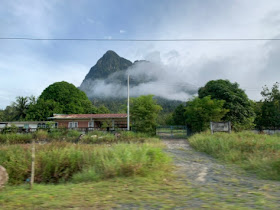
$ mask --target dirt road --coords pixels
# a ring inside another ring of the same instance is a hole
[[[236,166],[225,165],[205,154],[198,152],[191,148],[186,140],[181,140],[170,139],[166,140],[163,140],[167,147],[166,152],[174,158],[174,162],[177,167],[175,172],[180,182],[191,189],[195,189],[194,194],[197,193],[197,196],[190,200],[188,199],[185,206],[178,206],[178,208],[198,208],[207,207],[212,209],[221,208],[225,206],[235,209],[243,208],[272,209],[280,209],[280,182],[275,181],[259,180],[253,175],[249,175]]]

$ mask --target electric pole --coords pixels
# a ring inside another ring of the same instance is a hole
[[[129,75],[128,73],[127,84],[127,129],[129,132],[130,128],[130,107],[129,104],[130,106],[129,99]]]

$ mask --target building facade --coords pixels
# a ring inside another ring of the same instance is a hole
[[[98,130],[102,129],[107,130],[126,129],[127,127],[127,114],[54,114],[54,116],[52,117],[47,118],[56,122],[58,128],[67,128],[76,129],[74,128],[93,130]]]

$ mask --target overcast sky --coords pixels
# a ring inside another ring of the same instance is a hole
[[[140,0],[99,0],[44,0],[0,0],[0,37],[62,38],[103,38],[110,39],[114,38],[149,39],[209,38],[280,38],[280,0],[200,0]],[[106,42],[44,41],[0,40],[0,108],[4,108],[19,96],[39,95],[47,86],[55,82],[64,80],[79,86],[91,67],[108,50],[113,50],[121,56],[131,60],[148,59],[169,67],[167,69],[174,69],[173,82],[175,77],[188,83],[198,87],[202,86],[208,81],[214,79],[228,79],[234,82],[238,82],[251,99],[257,100],[261,98],[260,91],[264,85],[272,86],[276,81],[280,82],[280,41],[223,42]]]

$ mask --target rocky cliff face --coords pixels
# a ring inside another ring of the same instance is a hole
[[[132,62],[126,59],[121,57],[113,51],[110,50],[105,53],[90,70],[88,74],[86,76],[84,80],[81,85],[81,89],[88,89],[86,88],[88,81],[92,80],[91,81],[99,79],[108,79],[108,77],[112,74],[117,72],[121,72],[128,69],[131,65],[132,67]]]

